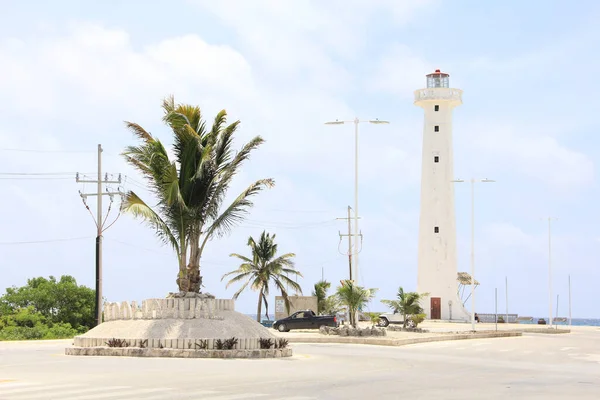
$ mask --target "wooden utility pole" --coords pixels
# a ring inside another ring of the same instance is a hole
[[[347,212],[348,212],[347,217],[343,218],[335,218],[341,220],[348,220],[348,234],[343,234],[339,233],[341,242],[342,237],[347,236],[348,238],[348,250],[347,254],[349,263],[349,277],[350,281],[353,281],[353,259],[352,254],[353,256],[352,235],[353,237],[352,230],[351,220],[352,222],[351,212],[352,208],[348,205]],[[354,245],[356,248],[358,240],[356,237]],[[362,237],[362,233],[358,236]]]

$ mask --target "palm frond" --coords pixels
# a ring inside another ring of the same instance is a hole
[[[263,179],[253,183],[240,194],[221,214],[212,224],[206,233],[205,241],[209,240],[215,233],[219,238],[230,232],[233,227],[244,220],[249,208],[253,205],[249,198],[257,194],[261,191],[274,185],[274,181],[271,179]]]
[[[133,122],[125,121],[125,123],[126,127],[130,130],[139,138],[147,142],[153,141],[154,139],[150,133],[149,133],[138,124]]]
[[[158,214],[141,199],[138,195],[131,191],[130,191],[125,195],[122,207],[122,211],[130,213],[135,217],[138,217],[143,219],[153,227],[156,231],[158,236],[167,244],[171,244],[179,255],[179,244],[169,227]]]
[[[253,263],[253,260],[252,260],[247,257],[236,253],[232,253],[231,255],[230,253],[230,257],[235,257],[244,261],[247,263]]]

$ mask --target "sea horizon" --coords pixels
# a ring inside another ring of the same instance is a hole
[[[600,318],[572,318],[571,325],[574,326],[600,326]],[[537,325],[537,320],[542,319],[548,323],[548,317],[533,317],[532,321],[519,321],[518,324],[530,324]],[[566,326],[570,325],[569,324],[568,316],[565,322],[561,322],[553,321],[553,325]],[[255,320],[256,320],[256,314],[244,314]],[[274,322],[275,318],[274,315],[269,315],[269,319]],[[266,319],[263,314],[261,321]],[[504,315],[499,313],[498,315]],[[558,317],[561,318],[566,318],[564,317]]]

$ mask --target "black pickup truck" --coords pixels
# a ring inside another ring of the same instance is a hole
[[[299,311],[285,318],[277,320],[273,323],[273,328],[281,332],[287,332],[293,329],[318,329],[322,326],[337,327],[338,323],[335,316],[318,316],[311,310],[302,310],[304,311]]]

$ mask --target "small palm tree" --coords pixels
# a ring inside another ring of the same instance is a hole
[[[233,271],[223,275],[221,281],[228,276],[236,275],[228,281],[226,288],[237,281],[246,281],[237,292],[233,295],[233,299],[237,299],[242,292],[249,286],[254,290],[259,291],[257,311],[257,321],[260,322],[262,304],[264,301],[265,307],[265,314],[268,319],[268,307],[267,296],[269,293],[269,283],[273,281],[284,299],[286,307],[289,311],[290,304],[286,286],[287,285],[299,293],[302,293],[301,287],[293,280],[288,277],[291,276],[302,277],[301,273],[295,269],[294,263],[292,259],[296,255],[293,253],[287,253],[280,256],[276,257],[278,247],[274,240],[276,235],[271,235],[263,231],[258,242],[255,241],[253,237],[249,237],[247,245],[251,248],[252,258],[235,253],[229,255],[243,261],[239,268]]]
[[[348,280],[342,282],[341,286],[337,288],[336,295],[340,303],[348,308],[349,313],[350,323],[353,327],[357,327],[356,315],[359,309],[364,308],[374,297],[377,289],[366,289],[362,287],[354,285],[354,283]]]
[[[228,206],[222,207],[232,180],[253,151],[265,141],[259,136],[254,137],[237,152],[232,148],[234,135],[239,125],[239,120],[228,125],[226,110],[219,111],[209,127],[204,120],[199,107],[185,104],[176,104],[172,96],[163,101],[164,121],[171,129],[174,139],[174,156],[170,157],[163,144],[138,124],[126,121],[127,128],[135,134],[141,143],[136,146],[128,146],[123,154],[127,161],[143,175],[156,198],[157,204],[151,207],[132,191],[126,192],[122,210],[145,220],[163,242],[172,246],[176,253],[179,266],[179,272],[176,281],[180,292],[199,292],[202,286],[200,259],[207,242],[213,238],[223,236],[244,219],[252,205],[251,198],[264,189],[272,187],[275,182],[271,179],[263,179],[253,182],[236,197]]]
[[[420,304],[421,299],[428,294],[420,294],[416,292],[405,292],[402,287],[399,287],[397,295],[398,300],[382,300],[380,301],[392,309],[395,313],[399,313],[403,314],[403,327],[406,328],[408,321],[408,316],[415,315],[423,313],[423,309]]]
[[[331,286],[331,283],[324,280],[322,280],[314,284],[314,289],[312,293],[313,296],[317,297],[317,304],[318,302],[317,309],[318,307],[317,313],[322,315],[325,310],[327,297],[327,292]]]

